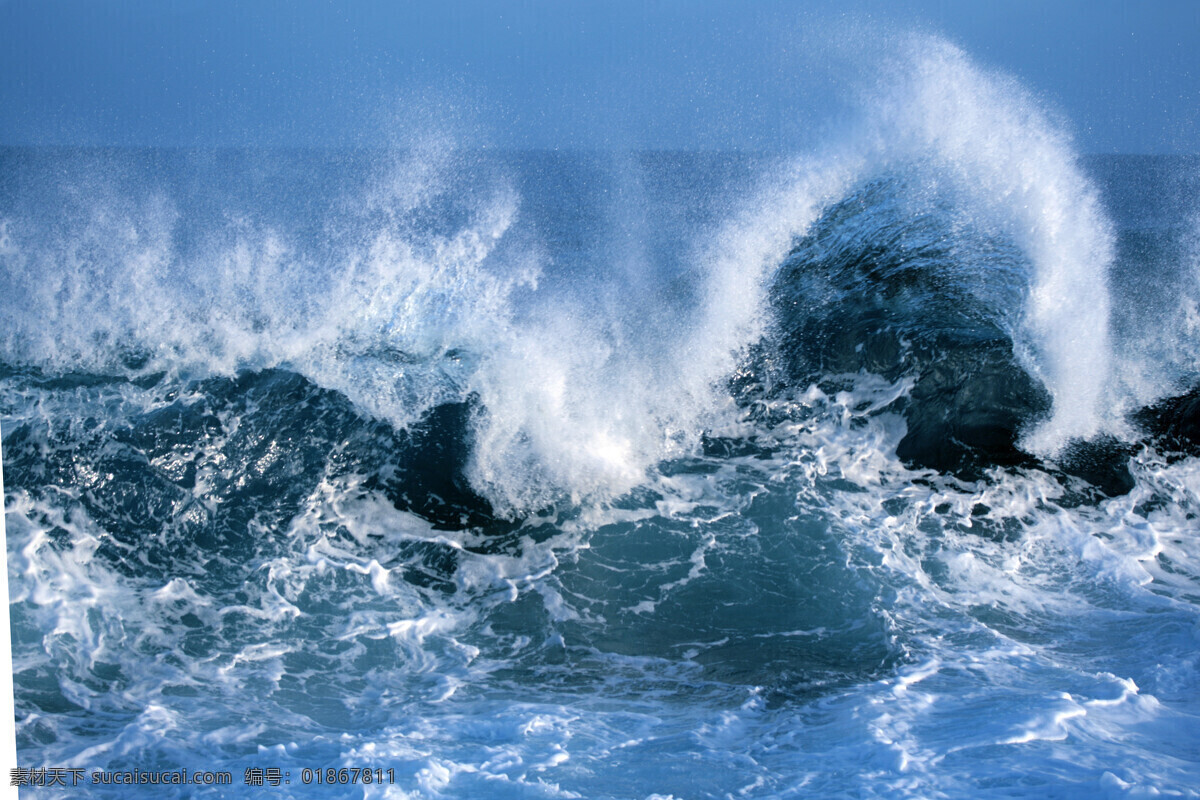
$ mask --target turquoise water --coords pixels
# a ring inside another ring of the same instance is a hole
[[[31,796],[530,797],[1195,797],[1200,705],[1200,466],[1195,422],[1200,164],[1190,158],[1080,158],[1026,95],[940,44],[883,91],[877,116],[820,155],[485,153],[429,141],[399,152],[6,150],[0,153],[0,385],[19,758],[23,766],[85,769],[80,787],[29,789]],[[90,781],[92,771],[228,771],[230,786],[108,786]],[[361,770],[351,786],[328,782],[325,768]]]

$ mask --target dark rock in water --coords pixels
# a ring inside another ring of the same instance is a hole
[[[1011,333],[1028,289],[1030,267],[1016,246],[992,235],[953,225],[953,212],[935,208],[919,214],[903,198],[903,181],[880,181],[830,209],[807,236],[798,241],[778,273],[772,292],[776,328],[762,355],[755,380],[743,385],[768,394],[812,383],[840,382],[862,373],[913,381],[911,392],[887,408],[904,416],[908,432],[897,445],[897,455],[909,467],[929,468],[969,480],[979,479],[991,467],[1037,467],[1084,481],[1079,501],[1127,493],[1134,484],[1127,465],[1133,447],[1110,438],[1075,443],[1053,464],[1045,464],[1017,447],[1021,431],[1051,412],[1052,400],[1044,386],[1020,366]],[[1200,390],[1151,410],[1147,427],[1195,449],[1200,441]]]
[[[1127,465],[1136,448],[1133,444],[1120,441],[1110,436],[1104,436],[1095,440],[1070,444],[1059,458],[1057,466],[1064,473],[1084,480],[1102,496],[1113,497],[1126,494],[1134,488],[1135,481]]]
[[[1050,398],[1044,388],[1016,366],[1010,341],[1000,338],[980,338],[975,342],[960,338],[942,351],[940,356],[926,360],[904,408],[908,431],[897,447],[897,454],[906,464],[931,468],[972,479],[987,466],[1019,466],[1032,464],[1036,461],[1017,447],[1020,427],[1050,410]]]
[[[839,375],[871,373],[892,381],[907,377],[914,381],[911,393],[893,407],[906,418],[908,432],[897,448],[904,463],[973,478],[990,466],[1012,466],[1036,463],[1016,446],[1019,430],[1050,411],[1050,394],[1017,363],[1006,315],[1023,304],[1028,270],[1018,249],[1005,243],[951,229],[950,213],[913,214],[897,197],[902,187],[880,182],[832,208],[809,235],[798,242],[778,273],[772,295],[777,318],[770,358],[774,374],[765,376],[764,385],[800,386]]]
[[[507,527],[494,516],[491,506],[471,488],[465,476],[465,469],[470,453],[470,430],[471,402],[445,404],[434,408],[414,429],[396,434],[396,473],[386,483],[389,496],[397,506],[425,518],[437,528],[457,530],[473,527]]]
[[[1135,413],[1134,418],[1160,446],[1165,451],[1195,456],[1200,455],[1200,385],[1186,393],[1160,401]]]

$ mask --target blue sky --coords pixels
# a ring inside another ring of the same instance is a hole
[[[404,141],[423,127],[451,133],[462,144],[506,147],[801,150],[834,115],[847,85],[839,73],[867,61],[889,32],[915,30],[940,34],[959,45],[981,64],[1012,74],[1054,111],[1066,118],[1084,152],[1200,152],[1200,1],[1150,2],[855,0],[833,3],[779,2],[566,2],[318,2],[314,0],[0,0],[0,144],[369,146]]]

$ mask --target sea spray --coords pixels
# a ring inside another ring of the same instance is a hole
[[[662,460],[696,452],[703,430],[728,424],[731,405],[726,382],[769,329],[768,292],[790,248],[825,211],[865,182],[901,172],[926,196],[938,196],[985,233],[1012,241],[1030,259],[1020,308],[997,308],[1025,371],[1046,386],[1054,405],[1048,419],[1026,421],[1025,448],[1049,456],[1066,443],[1112,429],[1121,405],[1105,401],[1109,357],[1107,281],[1112,236],[1063,134],[1011,80],[976,68],[956,47],[925,37],[909,39],[859,90],[864,110],[839,140],[766,176],[722,223],[672,232],[687,269],[647,261],[646,229],[630,223],[644,199],[634,162],[619,165],[620,219],[600,235],[616,269],[537,292],[536,279],[548,259],[542,233],[519,224],[521,203],[510,178],[470,157],[455,155],[452,143],[427,140],[372,167],[361,186],[316,204],[322,219],[306,231],[242,212],[217,215],[213,231],[191,232],[177,203],[159,194],[122,197],[116,188],[136,183],[114,156],[90,172],[97,203],[70,189],[65,220],[49,238],[27,220],[11,219],[8,279],[29,308],[47,308],[61,324],[42,326],[11,307],[7,348],[15,359],[110,369],[123,359],[142,368],[218,373],[287,365],[402,429],[440,403],[474,399],[474,439],[468,473],[476,489],[507,515],[517,515],[564,498],[610,500],[632,489]]]
[[[1175,249],[1130,245],[1180,242],[1191,213],[1174,205],[1153,212],[1154,231],[1131,223],[1164,182],[1129,159],[1108,172],[1074,158],[1058,127],[1011,81],[973,66],[959,51],[926,36],[883,58],[865,48],[862,112],[823,149],[795,158],[716,154],[468,153],[434,144],[399,153],[0,152],[4,339],[1,376],[18,739],[22,762],[112,771],[285,770],[282,797],[328,797],[316,770],[369,770],[383,782],[344,788],[367,797],[871,797],[1190,796],[1197,772],[1197,460],[1131,428],[1120,447],[1130,484],[1112,496],[1037,454],[980,461],[970,475],[904,458],[917,404],[941,412],[936,389],[965,383],[998,392],[1018,373],[1045,386],[1047,407],[1013,420],[973,404],[983,423],[1066,441],[1106,427],[1104,402],[1074,418],[1070,397],[1088,406],[1097,361],[1077,377],[1053,353],[1111,350],[1108,370],[1137,349],[1131,325],[1080,343],[1037,316],[1038,288],[1107,281],[1123,320],[1122,287],[1183,274]],[[883,331],[795,374],[756,369],[815,318],[845,337]],[[1184,367],[1194,356],[1181,335],[1162,357]],[[94,796],[138,796],[137,787],[94,787]],[[1114,222],[1096,216],[1085,170]],[[1105,237],[1115,235],[1117,258],[1104,262]],[[1004,369],[980,369],[985,348]]]
[[[1028,94],[1007,77],[979,69],[954,45],[916,36],[886,63],[882,76],[862,89],[864,110],[857,125],[823,161],[845,171],[831,186],[839,190],[814,193],[807,185],[797,192],[800,198],[823,197],[830,206],[857,185],[901,175],[915,192],[913,216],[935,199],[981,234],[1011,242],[1029,259],[1029,274],[1022,278],[1023,304],[990,309],[1012,339],[1024,370],[1046,386],[1053,400],[1053,411],[1047,420],[1029,420],[1022,446],[1039,455],[1053,455],[1069,442],[1116,429],[1125,409],[1108,390],[1110,360],[1108,274],[1112,259],[1112,230],[1062,128],[1054,123]],[[795,236],[804,236],[815,215],[796,213],[777,201],[763,207],[764,228],[778,224]],[[977,280],[980,292],[988,290],[989,278],[964,275],[959,280]],[[984,303],[1011,302],[1009,295],[981,298]],[[755,254],[748,254],[745,263],[755,264]]]

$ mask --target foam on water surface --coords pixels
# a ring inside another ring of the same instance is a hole
[[[1108,291],[1162,265],[1129,258],[1126,182],[1093,183],[1060,126],[1021,88],[937,39],[897,39],[859,90],[864,111],[834,143],[805,157],[477,155],[423,140],[404,154],[13,154],[0,213],[4,440],[19,748],[31,762],[98,769],[222,768],[281,767],[293,776],[282,796],[330,796],[330,787],[298,784],[303,768],[393,769],[396,783],[354,787],[364,797],[1196,797],[1200,482],[1196,459],[1143,435],[1123,412],[1184,388],[1195,367],[1187,330],[1136,342],[1131,308]],[[899,455],[930,387],[972,380],[982,340],[1048,393],[1049,410],[1019,419],[1022,459],[942,472]],[[868,316],[844,321],[859,369],[786,370],[772,360],[790,345],[776,340],[833,297]],[[1066,447],[1110,433],[1132,489],[1104,492],[1055,461]],[[786,295],[795,260],[825,248],[860,259],[865,278],[824,294]],[[965,324],[940,327],[903,305],[963,300]],[[1126,381],[1119,366],[1140,354],[1155,361]]]

